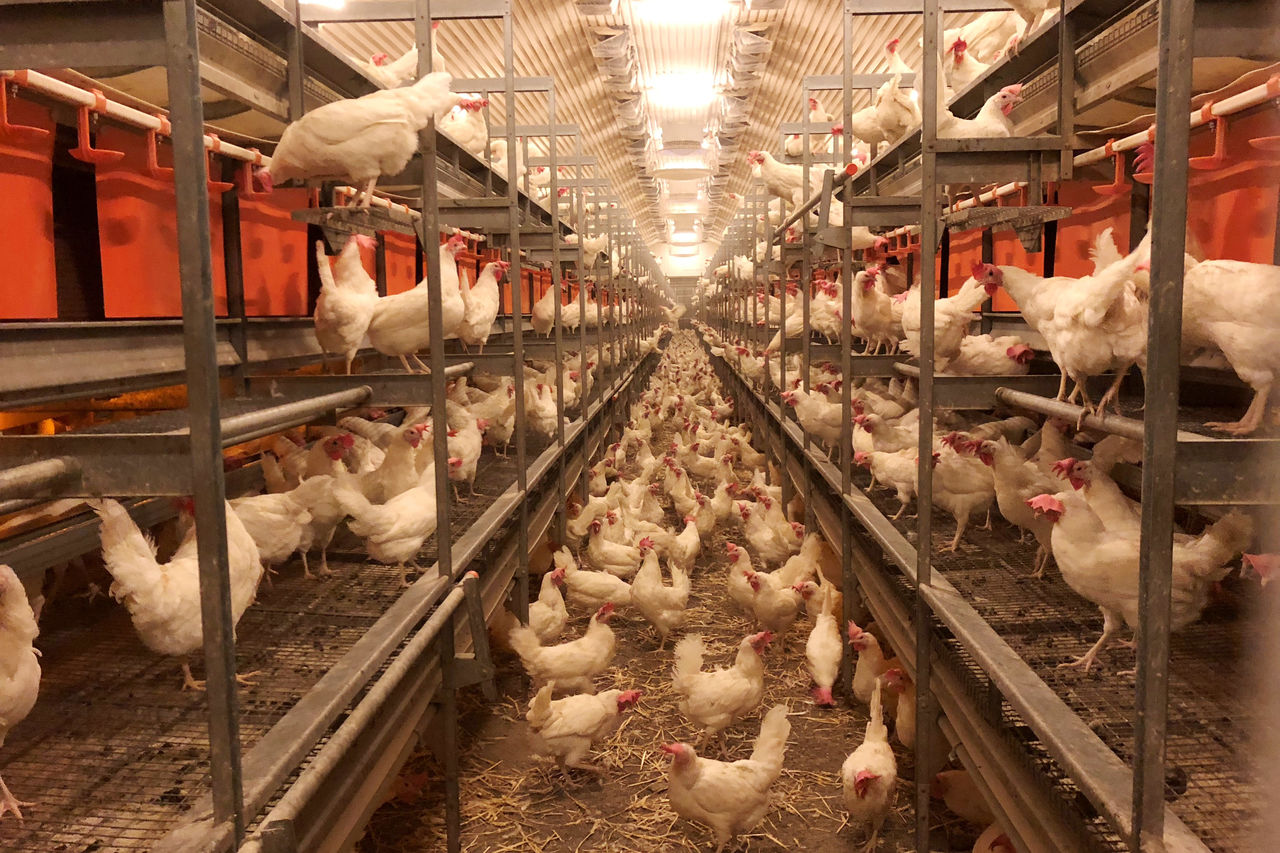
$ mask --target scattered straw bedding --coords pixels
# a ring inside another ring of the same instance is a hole
[[[654,630],[634,611],[624,608],[612,622],[618,639],[617,655],[609,672],[597,680],[598,688],[641,689],[645,694],[609,742],[598,745],[591,759],[607,770],[601,780],[586,771],[574,771],[570,782],[552,763],[530,756],[524,714],[531,694],[518,659],[508,653],[498,658],[499,688],[506,696],[497,706],[487,706],[475,690],[462,697],[462,849],[476,853],[508,853],[512,851],[633,851],[637,853],[714,849],[713,836],[705,827],[677,818],[666,797],[668,760],[658,746],[673,741],[696,742],[699,732],[680,715],[670,678],[676,632],[660,653]],[[844,759],[861,741],[867,718],[865,707],[816,708],[811,699],[803,648],[811,623],[802,613],[780,654],[776,640],[766,654],[766,690],[760,713],[725,731],[728,761],[748,757],[764,711],[780,702],[790,707],[792,728],[781,776],[773,786],[774,808],[745,843],[751,852],[860,850],[864,831],[847,823],[838,772]],[[375,813],[358,848],[363,853],[445,850],[444,795],[439,765],[425,748],[409,760],[388,802]],[[731,665],[739,640],[756,628],[726,597],[725,580],[729,564],[724,543],[742,540],[738,527],[726,522],[705,542],[693,576],[685,633],[702,633],[707,645],[705,668]],[[880,835],[879,853],[904,853],[913,849],[912,755],[894,742],[899,764],[898,807]],[[934,810],[936,850],[947,850],[946,837],[953,836],[953,850],[970,850],[974,834],[956,821],[946,821]],[[591,613],[570,604],[571,623],[565,637],[580,636]],[[669,445],[671,430],[655,430],[654,448]],[[677,521],[664,493],[669,526]],[[708,495],[715,484],[703,483]]]

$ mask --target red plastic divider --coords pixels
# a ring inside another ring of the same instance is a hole
[[[106,318],[177,317],[182,313],[181,290],[178,272],[177,226],[178,216],[173,181],[151,177],[147,170],[148,159],[147,140],[144,134],[104,125],[97,134],[96,147],[124,152],[116,162],[97,166],[98,209],[105,312]],[[220,197],[210,196],[211,241],[215,311],[220,317],[227,314]],[[161,166],[172,166],[172,152],[168,146],[161,146],[158,153]]]
[[[412,236],[394,232],[384,232],[386,278],[388,295],[404,292],[414,288],[417,284],[415,259],[416,239]]]
[[[53,228],[52,167],[54,140],[54,122],[48,109],[8,96],[6,121],[17,128],[24,126],[46,130],[44,134],[20,131],[0,136],[0,256],[10,260],[0,281],[0,320],[57,319],[57,293]]]
[[[308,206],[308,191],[304,189],[278,189],[271,193],[240,198],[241,244],[246,310],[248,316],[299,316],[308,314],[307,247],[307,228],[305,223],[294,221],[291,217],[291,210]]]

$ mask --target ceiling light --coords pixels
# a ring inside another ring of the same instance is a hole
[[[648,99],[656,106],[677,109],[692,109],[706,106],[715,98],[714,75],[706,71],[693,71],[689,72],[677,72],[655,75],[648,88]]]
[[[688,26],[711,23],[725,15],[730,9],[730,0],[632,0],[632,10],[641,17],[650,21],[664,24]]]
[[[335,10],[344,8],[346,4],[346,0],[301,0],[302,5],[309,5],[318,6]]]
[[[696,244],[699,240],[697,233],[694,231],[679,231],[671,233],[670,242],[675,245],[685,245]]]

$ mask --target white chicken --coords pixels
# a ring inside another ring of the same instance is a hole
[[[966,336],[961,340],[958,353],[946,366],[947,372],[956,375],[1026,375],[1036,352],[1019,337],[1012,335],[994,336],[987,334]]]
[[[946,57],[942,66],[946,85],[957,91],[963,90],[990,68],[989,64],[981,62],[969,51],[967,42],[962,38],[957,38],[948,46]]]
[[[429,318],[429,279],[425,278],[411,290],[380,298],[377,303],[368,329],[370,342],[380,353],[398,357],[408,373],[414,372],[407,359],[411,356],[425,372],[428,368],[415,354],[432,345]],[[465,246],[465,238],[461,235],[454,235],[440,246],[441,286],[441,311],[442,329],[446,337],[455,332],[465,317],[465,306],[461,293],[457,267],[456,256]]]
[[[939,100],[938,133],[940,138],[1008,138],[1013,136],[1013,125],[1009,117],[1013,109],[1021,100],[1022,84],[1013,84],[1000,90],[986,101],[976,117],[972,119],[963,119],[955,116]]]
[[[730,562],[727,581],[727,590],[730,598],[746,613],[753,613],[755,592],[748,579],[748,575],[754,572],[750,556],[747,551],[734,543],[730,542],[726,544]]]
[[[1139,550],[1140,532],[1127,527],[1116,530],[1107,527],[1079,492],[1073,489],[1053,495],[1039,495],[1028,503],[1054,525],[1051,538],[1053,555],[1065,582],[1078,594],[1099,606],[1104,616],[1103,635],[1083,656],[1060,666],[1090,670],[1099,653],[1125,624],[1136,630],[1138,624]],[[1207,603],[1209,588],[1233,568],[1227,561],[1247,548],[1254,527],[1248,515],[1234,509],[1192,540],[1173,542],[1171,630],[1177,630],[1196,620]]]
[[[838,675],[843,652],[843,644],[834,614],[835,597],[829,590],[823,593],[823,605],[806,642],[805,653],[808,670],[815,685],[812,692],[815,703],[820,706],[834,706],[832,688]]]
[[[372,505],[351,479],[339,478],[335,486],[334,495],[343,509],[352,519],[348,526],[354,534],[361,537],[370,556],[382,563],[399,568],[401,586],[408,586],[406,567],[411,565],[425,542],[436,530],[437,518],[434,465],[429,465],[421,472],[417,485],[379,506]]]
[[[89,503],[101,520],[102,557],[105,567],[114,579],[109,591],[114,599],[124,602],[139,637],[150,650],[182,659],[183,689],[203,689],[203,683],[194,680],[187,657],[203,645],[196,530],[193,524],[169,562],[159,564],[153,542],[141,532],[122,504],[107,498]],[[264,571],[257,545],[229,504],[225,505],[232,625],[236,625],[248,606],[252,603]],[[242,682],[252,674],[236,676]]]
[[[449,90],[452,77],[444,72],[436,72],[425,76],[412,86],[379,91],[359,98],[334,101],[315,108],[287,126],[272,156],[270,165],[257,171],[254,176],[269,189],[276,183],[295,179],[326,178],[348,180],[361,186],[357,204],[367,207],[371,202],[373,189],[379,176],[400,174],[418,148],[418,133],[431,118],[456,104],[460,98]]]
[[[790,729],[786,706],[776,705],[765,716],[750,758],[730,763],[701,758],[690,744],[665,744],[661,750],[673,757],[668,779],[668,797],[674,811],[682,817],[710,826],[717,842],[716,853],[721,853],[728,843],[740,835],[750,832],[764,819],[769,807],[771,786],[780,774]]]
[[[841,768],[842,784],[845,804],[853,820],[868,827],[868,839],[862,850],[869,851],[875,849],[880,830],[893,807],[896,796],[897,770],[896,759],[889,744],[887,728],[884,723],[880,681],[876,681],[871,697],[870,716],[862,744],[847,757]]]
[[[673,686],[680,696],[679,709],[692,723],[704,729],[700,744],[717,737],[723,730],[753,711],[762,702],[764,667],[761,655],[773,637],[768,631],[744,637],[740,643],[734,665],[708,672],[702,672],[704,649],[702,636],[696,634],[685,636],[676,644]]]
[[[316,261],[322,284],[313,317],[317,340],[325,353],[344,357],[347,375],[351,373],[352,362],[365,336],[379,297],[374,280],[369,276],[362,263],[360,253],[361,247],[372,248],[373,239],[365,236],[355,234],[347,241],[335,265],[331,269],[321,241],[316,242]]]
[[[955,295],[934,300],[934,356],[936,368],[946,370],[951,361],[959,355],[962,342],[975,317],[973,312],[999,289],[995,277],[983,265],[975,264],[974,275],[967,279]],[[902,349],[918,358],[921,346],[921,295],[918,284],[909,291],[903,304],[901,320],[904,337]]]
[[[1273,342],[1280,331],[1280,266],[1227,260],[1206,260],[1188,270],[1184,279],[1183,350],[1200,346],[1210,346],[1220,350],[1240,378],[1254,389],[1254,397],[1243,418],[1233,423],[1210,422],[1206,426],[1236,435],[1249,435],[1259,427],[1266,412],[1269,394],[1280,370],[1280,357]]]
[[[483,155],[489,143],[487,128],[480,111],[489,104],[488,99],[478,98],[464,98],[455,106],[436,125],[436,129],[445,133],[465,150],[480,158]]]
[[[22,582],[8,565],[0,564],[0,747],[3,747],[8,732],[27,716],[36,702],[41,676],[38,651],[33,644],[38,634],[38,625]],[[0,778],[0,817],[10,810],[22,821],[21,807],[35,805],[17,799]]]
[[[511,265],[504,261],[495,261],[485,265],[471,288],[459,285],[464,303],[464,319],[456,331],[464,346],[478,346],[481,353],[490,335],[498,313],[500,300],[499,282]]]
[[[609,622],[614,610],[613,603],[605,603],[593,615],[586,631],[580,638],[553,646],[543,646],[532,628],[522,625],[514,626],[509,635],[510,644],[519,656],[529,676],[538,685],[555,682],[555,689],[595,693],[593,678],[607,669],[616,651],[616,638]]]
[[[565,570],[565,582],[570,594],[571,600],[590,609],[596,609],[606,603],[612,603],[616,605],[631,605],[631,587],[627,582],[609,572],[581,570],[567,547],[563,547],[552,556],[556,566]]]
[[[654,628],[660,638],[659,649],[665,648],[666,641],[672,630],[683,624],[686,616],[686,607],[691,588],[689,576],[679,565],[669,562],[671,586],[664,585],[658,558],[650,540],[642,540],[641,550],[643,554],[641,565],[631,583],[631,603]]]
[[[593,744],[608,737],[620,726],[624,712],[636,704],[643,694],[638,690],[610,690],[597,694],[577,694],[553,701],[554,683],[547,683],[535,695],[526,714],[532,735],[532,749],[535,754],[554,758],[567,774],[567,768],[587,770],[602,775],[604,770],[585,760]]]

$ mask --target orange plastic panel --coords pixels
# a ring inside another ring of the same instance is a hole
[[[177,317],[182,313],[181,288],[178,273],[177,209],[172,180],[152,178],[146,171],[147,151],[145,135],[105,125],[98,134],[96,146],[125,152],[125,156],[114,164],[99,166],[96,174],[105,313],[106,318]],[[210,197],[211,246],[215,313],[224,317],[227,311],[220,198]],[[161,166],[172,166],[171,149],[161,145],[159,155]]]
[[[305,224],[291,219],[291,210],[308,206],[308,192],[304,189],[278,189],[271,193],[240,199],[241,246],[247,316],[298,316],[308,314],[307,250],[307,229]]]
[[[1113,228],[1113,238],[1121,252],[1128,252],[1131,195],[1127,193],[1107,196],[1095,193],[1091,188],[1093,181],[1068,181],[1059,186],[1058,203],[1073,208],[1072,215],[1058,223],[1054,269],[1056,275],[1079,277],[1090,274],[1093,267],[1090,252],[1099,233],[1108,226]]]
[[[52,157],[54,141],[54,124],[48,109],[10,96],[8,100],[8,119],[11,124],[42,128],[50,131],[41,139],[24,141],[0,139],[0,257],[7,259],[5,274],[0,277],[0,320],[29,319],[55,319],[57,315],[57,295],[52,210]]]
[[[415,260],[416,241],[414,237],[396,232],[384,232],[386,280],[388,294],[400,293],[411,289],[417,285]]]
[[[1274,157],[1247,144],[1249,139],[1280,134],[1280,110],[1266,109],[1259,113],[1242,117],[1233,115],[1227,140],[1225,161],[1219,169],[1191,172],[1188,205],[1189,228],[1207,257],[1271,264],[1277,225],[1277,191],[1280,186],[1280,173]],[[1193,132],[1191,155],[1204,155],[1213,151],[1214,133],[1210,128],[1200,128]]]

